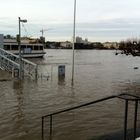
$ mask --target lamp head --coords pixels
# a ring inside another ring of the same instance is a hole
[[[22,19],[22,20],[19,21],[25,23],[28,21],[26,19]]]

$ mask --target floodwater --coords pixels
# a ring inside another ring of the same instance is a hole
[[[1,71],[0,72],[0,140],[41,140],[41,116],[49,114],[61,109],[64,109],[92,101],[111,95],[116,95],[122,93],[128,93],[140,95],[140,58],[136,57],[121,55],[116,56],[114,51],[102,50],[75,50],[75,65],[74,86],[71,85],[71,76],[72,50],[46,50],[47,53],[44,57],[44,59],[31,59],[31,61],[36,62],[39,66],[39,78],[37,82],[29,79],[20,82],[20,81],[11,78],[11,74]],[[108,101],[107,101],[65,113],[57,115],[53,117],[53,140],[97,140],[100,136],[123,130],[124,105],[124,101],[117,99],[113,99]],[[133,128],[133,121],[134,103],[130,101],[129,110],[129,128]],[[65,65],[66,70],[65,73],[65,78],[58,78],[58,65]],[[48,139],[49,129],[49,118],[45,118],[45,138]],[[134,69],[134,67],[138,67],[138,69]],[[139,117],[138,119],[138,127],[139,125]]]

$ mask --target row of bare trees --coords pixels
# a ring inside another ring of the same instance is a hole
[[[122,52],[123,53],[127,55],[140,56],[140,39],[129,39],[125,41],[121,41],[119,44],[119,48]]]

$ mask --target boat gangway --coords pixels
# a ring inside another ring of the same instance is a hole
[[[20,68],[20,64],[21,62],[22,70],[22,75],[23,79],[25,77],[29,77],[33,79],[37,79],[37,64],[36,64],[32,62],[22,58],[20,59],[18,55],[14,55],[14,54],[7,51],[1,48],[0,49],[0,69],[13,73],[12,74],[13,77],[15,75],[15,71],[18,78]]]

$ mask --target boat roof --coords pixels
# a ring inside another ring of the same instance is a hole
[[[42,43],[38,43],[38,41],[36,40],[32,40],[34,39],[30,40],[24,39],[25,40],[21,40],[21,45],[41,45],[39,46],[44,45]],[[18,45],[18,43],[16,39],[4,39],[4,45],[9,45],[7,44],[12,45]]]

